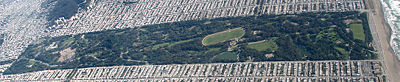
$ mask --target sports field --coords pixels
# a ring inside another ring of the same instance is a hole
[[[203,37],[202,44],[206,46],[215,44],[223,42],[237,38],[238,38],[242,37],[245,33],[245,31],[241,28],[234,28],[236,29],[232,29],[221,32],[216,33],[209,35],[204,38]]]
[[[351,23],[350,28],[353,33],[353,38],[356,39],[363,40],[364,42],[365,38],[364,31],[362,24],[352,24]]]

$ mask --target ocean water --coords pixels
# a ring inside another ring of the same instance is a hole
[[[390,44],[398,58],[399,60],[400,58],[400,26],[400,0],[381,0],[382,2],[382,6],[385,16],[386,21],[390,26],[392,30],[392,34],[390,42]]]

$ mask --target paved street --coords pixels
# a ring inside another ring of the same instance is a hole
[[[140,0],[136,3],[128,4],[123,3],[134,0],[91,0],[88,10],[84,11],[80,11],[70,19],[61,18],[56,21],[57,25],[47,27],[44,25],[47,21],[38,14],[49,10],[39,8],[41,3],[45,0],[4,0],[11,3],[0,3],[0,10],[6,12],[0,12],[0,34],[5,34],[3,45],[0,45],[0,61],[16,59],[24,50],[30,44],[38,43],[42,37],[54,37],[114,29],[133,28],[140,28],[140,26],[189,20],[211,19],[214,18],[248,16],[266,14],[291,14],[309,12],[334,12],[357,11],[363,11],[375,13],[375,10],[365,10],[366,6],[365,0]],[[382,67],[382,65],[386,66],[392,64],[387,62],[381,63],[383,59],[391,58],[390,54],[380,57],[382,60],[366,60],[344,61],[298,61],[264,62],[232,63],[198,64],[166,65],[119,66],[56,70],[48,70],[21,74],[9,75],[0,75],[0,81],[86,81],[90,80],[105,81],[174,81],[191,81],[195,82],[202,81],[262,81],[266,82],[270,81],[315,82],[338,81],[341,82],[346,81],[350,82],[354,81],[365,82],[384,82],[386,77],[382,76],[386,73],[383,69],[396,69]],[[374,39],[375,45],[379,54],[387,54],[388,44],[379,44],[386,41],[381,38],[386,36],[378,33],[385,33],[378,24],[383,21],[375,19],[374,14],[370,14],[370,19],[371,29]],[[11,64],[0,65],[0,72],[6,70]]]
[[[349,81],[356,81],[367,82],[371,81],[376,82],[383,82],[384,78],[382,72],[381,60],[361,60],[359,61],[293,61],[271,62],[255,62],[233,63],[224,63],[202,64],[185,64],[163,65],[151,65],[129,66],[96,67],[75,69],[55,70],[49,70],[29,73],[12,75],[5,75],[0,77],[0,81],[62,81],[67,80],[74,81],[97,80],[101,81],[110,80],[134,80],[138,81],[141,80],[156,81],[160,80],[171,81],[173,80],[186,81],[206,80],[210,80],[233,81],[231,80],[244,81],[257,80],[287,81],[291,80],[295,82],[312,81],[318,82],[331,80],[342,81],[348,80]]]

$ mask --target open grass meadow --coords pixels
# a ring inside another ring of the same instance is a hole
[[[364,31],[362,24],[352,24],[351,23],[350,28],[353,33],[353,38],[356,39],[363,40],[364,41],[365,40],[365,36]]]
[[[258,42],[250,43],[246,46],[249,48],[256,49],[258,51],[274,51],[278,50],[279,47],[278,46],[274,41],[275,40],[270,40],[266,41],[262,41]]]
[[[245,31],[241,28],[234,28],[236,29],[232,29],[225,31],[213,34],[207,36],[203,39],[202,44],[206,46],[215,44],[227,41],[227,40],[231,40],[233,39],[242,37],[245,33]]]
[[[233,60],[237,58],[237,57],[236,53],[232,52],[224,52],[220,54],[215,56],[215,58],[220,59],[229,60]]]
[[[370,44],[372,39],[366,18],[367,15],[361,15],[360,12],[342,12],[338,13],[328,12],[322,12],[320,13],[304,13],[297,15],[268,15],[220,18],[213,19],[181,21],[177,22],[152,25],[148,25],[136,28],[118,29],[72,35],[53,37],[45,37],[27,47],[21,54],[3,74],[14,74],[45,70],[50,69],[66,69],[107,66],[136,65],[155,65],[178,64],[222,63],[227,63],[251,61],[257,62],[268,61],[278,61],[333,60],[351,60],[374,59],[378,58]],[[349,23],[341,22],[347,20],[361,20],[363,21]],[[62,58],[69,55],[66,53],[74,53],[74,56],[67,58]],[[67,61],[63,61],[59,59],[70,59]],[[49,65],[57,65],[55,68]]]
[[[342,48],[338,47],[333,47],[341,53],[341,54],[345,55],[349,55],[349,52],[346,50]]]

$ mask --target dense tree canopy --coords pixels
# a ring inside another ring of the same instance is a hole
[[[292,15],[268,15],[241,17],[194,20],[145,26],[134,28],[112,30],[57,37],[47,38],[40,43],[30,45],[21,55],[19,60],[15,63],[5,72],[6,74],[27,72],[48,69],[91,67],[96,66],[131,65],[156,64],[178,64],[201,63],[233,62],[256,61],[281,61],[318,60],[349,60],[372,59],[376,58],[373,48],[368,45],[372,40],[367,21],[366,15],[358,12],[349,12],[331,13],[307,13]],[[206,46],[202,45],[203,38],[208,35],[239,27],[243,28],[245,35],[234,40],[223,41],[220,43]],[[365,30],[366,40],[362,41],[353,38],[352,31],[348,30],[350,24],[362,24]],[[277,48],[268,48],[261,50],[256,47],[246,47],[250,44],[267,41],[269,42],[263,45],[277,45]],[[346,22],[346,20],[362,20],[358,21]],[[64,52],[74,52],[72,55]],[[218,58],[220,57],[234,57],[232,58]]]

